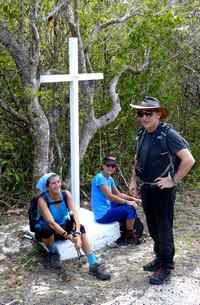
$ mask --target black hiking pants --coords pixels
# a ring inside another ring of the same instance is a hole
[[[174,206],[176,193],[175,188],[165,189],[162,190],[157,187],[153,187],[153,188],[148,185],[143,185],[141,189],[141,193],[142,203],[145,215],[150,236],[151,236],[154,242],[154,250],[156,257],[160,262],[163,268],[169,269],[173,268],[173,260],[175,252],[173,233]]]

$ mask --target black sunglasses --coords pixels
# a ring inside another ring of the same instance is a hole
[[[148,117],[152,117],[153,113],[153,111],[148,111],[150,112],[146,111],[138,111],[137,114],[137,116],[141,118],[145,115]]]
[[[116,165],[112,164],[105,164],[107,168],[108,167],[116,168]]]

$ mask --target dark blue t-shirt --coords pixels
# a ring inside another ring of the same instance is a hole
[[[167,150],[164,152],[161,144],[161,140],[159,139],[159,135],[157,130],[152,133],[145,132],[144,137],[142,141],[138,156],[137,157],[140,164],[141,159],[144,166],[141,177],[143,181],[149,182],[153,182],[157,178],[162,175],[162,174],[170,163],[169,158],[169,152],[172,157],[174,162],[175,158],[177,152],[183,149],[187,148],[187,146],[180,135],[172,128],[169,128],[166,134],[166,138]],[[167,174],[163,176],[165,176],[169,173],[165,173]]]

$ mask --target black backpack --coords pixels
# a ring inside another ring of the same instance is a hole
[[[46,193],[42,193],[32,198],[30,204],[28,211],[29,222],[30,230],[33,232],[35,232],[35,226],[39,220],[37,217],[38,215],[37,210],[37,206],[39,198],[43,197],[43,198],[46,202],[49,208],[49,202],[48,197]],[[63,198],[65,202],[67,208],[68,208],[67,199],[67,197],[66,192],[62,191]]]

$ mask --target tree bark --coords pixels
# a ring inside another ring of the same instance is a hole
[[[28,110],[26,121],[28,121],[31,134],[33,141],[33,190],[35,187],[35,182],[40,176],[48,171],[49,140],[49,126],[47,118],[41,106],[40,105],[38,96],[39,84],[37,77],[39,66],[39,59],[40,55],[39,46],[39,36],[36,25],[33,23],[34,17],[30,24],[33,36],[32,37],[32,41],[24,43],[21,37],[21,33],[18,33],[19,37],[14,36],[8,29],[6,23],[1,23],[0,36],[0,41],[11,55],[16,64],[24,89],[27,100]],[[10,111],[10,114],[16,117],[16,113],[8,104],[6,108],[6,103],[1,101],[1,106],[4,106],[5,111]]]

